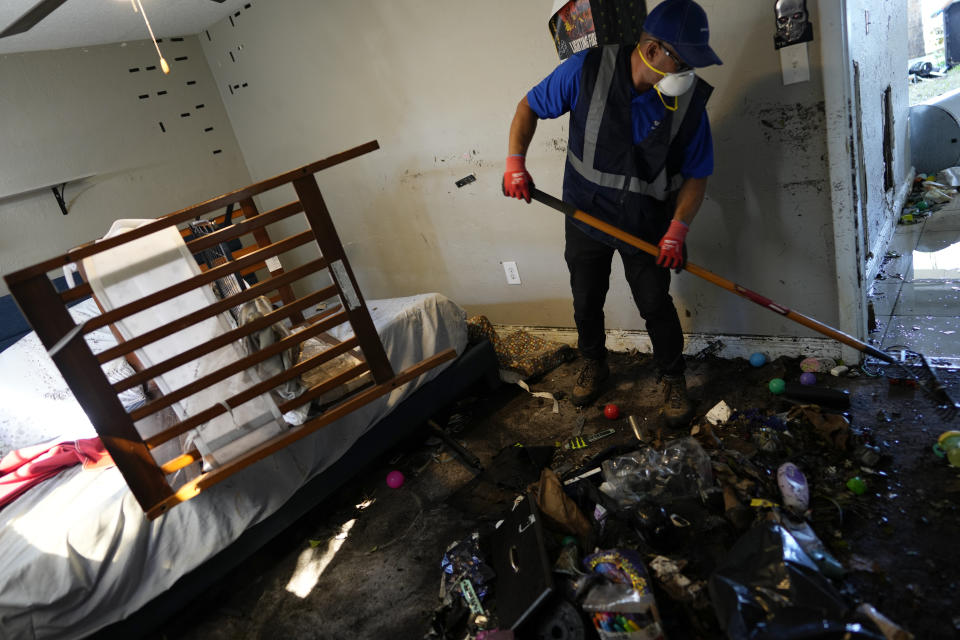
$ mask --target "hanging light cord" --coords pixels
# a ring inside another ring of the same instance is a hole
[[[162,54],[151,26],[142,5],[140,0],[132,0],[135,4],[135,12],[137,7],[139,7],[139,12],[143,17],[151,38],[159,56],[160,60],[161,68],[164,74],[168,74],[170,69],[168,64]]]

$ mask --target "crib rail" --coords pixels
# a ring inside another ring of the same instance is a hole
[[[8,287],[86,413],[147,516],[154,519],[172,507],[419,376],[456,355],[449,349],[400,372],[394,372],[379,338],[315,178],[315,173],[380,148],[375,140],[314,163],[181,210],[114,237],[84,245],[5,276]],[[51,281],[51,272],[175,225],[193,255],[240,240],[242,247],[214,263],[197,265],[195,275],[113,308],[76,326],[66,305],[94,292],[88,282],[58,294]],[[178,442],[201,426],[313,371],[349,353],[354,363],[304,387],[299,395],[274,402],[280,413],[291,411],[352,383],[349,391],[302,425],[289,427],[212,468],[201,468],[202,456],[195,448],[159,460],[161,445]],[[116,324],[132,316],[175,304],[177,296],[211,287],[218,279],[241,277],[256,274],[257,282],[137,335],[128,335],[115,347],[94,354],[82,336],[108,325],[119,336]],[[257,336],[282,322],[289,334],[162,394],[154,383],[167,374]],[[137,357],[141,350],[214,318],[229,328],[168,358],[144,366]],[[183,401],[241,373],[252,381],[243,389],[184,416]],[[272,375],[249,375],[256,367],[284,353],[297,353],[308,339],[320,337],[327,348]],[[273,301],[269,311],[245,323],[227,323],[226,314],[262,296]],[[262,213],[253,199],[290,184],[298,199]],[[153,390],[153,396],[145,405],[127,412],[117,395],[140,384]],[[138,369],[134,374],[111,384],[100,365],[124,356]],[[140,422],[170,413],[177,408],[176,416],[155,433],[141,436]],[[275,241],[270,230],[281,221],[285,231],[298,224],[307,228]],[[338,341],[328,332],[348,323],[353,336]],[[190,222],[208,220],[206,235],[191,233]],[[284,270],[278,258],[298,249]],[[221,212],[225,207],[231,212],[229,225]],[[303,259],[304,249],[319,255]],[[179,473],[192,468],[190,476]]]

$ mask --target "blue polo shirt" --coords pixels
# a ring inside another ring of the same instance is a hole
[[[527,93],[528,104],[540,119],[556,118],[574,109],[578,98],[582,66],[588,51],[583,51],[570,57],[563,62],[550,74]],[[708,117],[704,111],[700,125],[687,147],[681,173],[686,178],[704,178],[713,174],[713,147]],[[656,91],[651,89],[639,95],[632,87],[633,144],[639,144],[649,133],[654,123],[662,120],[667,112]]]

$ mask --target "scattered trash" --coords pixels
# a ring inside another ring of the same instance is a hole
[[[598,440],[614,435],[617,429],[610,428],[593,434],[573,438],[561,444],[560,442],[555,443],[557,447],[561,447],[567,450],[577,450],[586,448]]]
[[[552,401],[552,411],[555,415],[559,413],[559,402],[555,395],[548,392],[537,392],[531,391],[529,386],[522,380],[516,372],[501,370],[501,380],[508,383],[515,383],[534,397],[546,399]]]
[[[867,603],[862,603],[857,607],[856,611],[872,620],[883,634],[886,640],[913,640],[914,635],[900,627],[881,614],[871,605]]]
[[[809,488],[805,476],[795,464],[789,462],[783,464],[778,468],[777,475],[778,486],[783,497],[783,502],[786,507],[793,510],[796,514],[801,514],[806,511],[809,505]]]
[[[788,412],[788,419],[807,423],[813,426],[816,431],[827,443],[840,450],[846,450],[849,438],[850,422],[844,415],[832,413],[824,413],[821,408],[811,405],[801,405]]]
[[[641,442],[646,442],[652,439],[652,437],[648,430],[641,426],[636,417],[632,415],[628,417],[628,422],[637,440]]]
[[[675,499],[699,496],[713,484],[712,470],[710,458],[693,437],[669,441],[663,449],[647,447],[626,455],[614,457],[602,463],[604,482],[600,489],[612,497],[625,508],[649,501],[659,504],[667,504]]]
[[[763,638],[809,638],[830,637],[883,639],[853,618],[841,595],[831,584],[789,531],[779,524],[766,522],[753,527],[739,539],[710,577],[708,584],[713,609],[721,626],[731,640]]]
[[[656,555],[650,562],[650,568],[657,580],[671,598],[677,601],[690,603],[696,608],[703,608],[709,606],[705,581],[692,581],[682,573],[683,569],[687,564],[685,560],[675,561],[662,555]]]
[[[645,567],[639,554],[629,549],[614,549],[593,554],[584,559],[584,567],[600,579],[589,590],[581,605],[584,611],[592,612],[594,627],[601,639],[660,638],[663,634],[661,620]]]
[[[841,390],[820,386],[806,385],[787,382],[784,386],[782,392],[784,396],[795,400],[817,404],[821,406],[839,409],[847,409],[850,405],[849,391]]]
[[[874,446],[867,444],[860,444],[851,452],[851,457],[863,466],[874,468],[879,465],[882,459],[882,453],[880,449]]]
[[[490,567],[486,565],[480,553],[479,546],[479,532],[473,532],[469,537],[451,544],[444,553],[441,563],[441,567],[443,574],[441,582],[440,598],[446,604],[457,598],[468,598],[461,591],[462,582],[466,580],[471,584],[474,594],[479,601],[487,597],[488,583],[493,579],[494,574]]]
[[[721,400],[708,411],[705,417],[709,423],[716,426],[727,422],[733,414],[733,410],[726,402]]]
[[[593,531],[590,523],[573,500],[565,493],[558,476],[549,468],[544,468],[539,481],[532,490],[538,508],[545,521],[552,529],[570,534],[583,541],[584,549],[591,549],[593,545]]]
[[[737,410],[721,399],[691,425],[690,435],[665,442],[642,412],[635,415],[611,402],[602,407],[606,419],[626,417],[631,431],[613,428],[584,435],[589,411],[566,416],[559,434],[572,438],[553,447],[510,446],[501,450],[477,481],[517,491],[514,507],[461,564],[483,566],[480,550],[488,550],[497,576],[486,581],[465,569],[443,581],[447,621],[459,620],[460,628],[432,638],[501,640],[515,637],[636,640],[660,637],[724,637],[735,639],[840,637],[855,640],[910,640],[914,636],[875,610],[858,591],[865,582],[890,584],[899,563],[885,555],[882,565],[868,555],[877,549],[863,541],[873,535],[893,539],[910,489],[898,479],[900,464],[896,424],[912,414],[863,407],[869,398],[858,397],[856,427],[848,415],[829,409],[850,407],[850,392],[832,387],[827,375],[848,375],[851,369],[831,359],[810,358],[800,363],[781,357],[761,372],[739,369],[758,398],[779,380],[781,397],[771,398],[768,407]],[[925,497],[929,506],[911,517],[916,527],[940,525],[960,487],[960,477],[951,485],[947,478]],[[933,449],[940,457],[960,456],[960,430],[942,433]],[[931,594],[919,583],[903,587],[919,602]],[[917,557],[918,569],[937,571],[932,559]],[[613,443],[587,452],[583,449],[605,437]],[[751,397],[729,387],[738,404]],[[927,638],[928,627],[916,632]]]
[[[794,521],[785,517],[779,519],[779,523],[787,529],[799,545],[827,578],[840,579],[845,575],[845,568],[832,556],[807,522],[803,521]]]

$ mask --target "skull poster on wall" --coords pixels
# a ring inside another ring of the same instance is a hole
[[[813,41],[813,31],[806,5],[806,0],[776,0],[775,8],[776,22],[776,32],[774,40],[776,49],[795,44]]]

